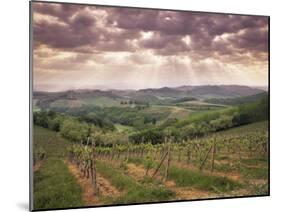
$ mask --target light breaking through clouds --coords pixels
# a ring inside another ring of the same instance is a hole
[[[54,3],[45,3],[33,2],[33,28],[34,48],[33,52],[34,64],[33,70],[35,90],[55,91],[73,89],[137,89],[151,87],[162,87],[166,86],[173,87],[183,85],[220,84],[268,85],[268,18],[260,16],[245,16],[157,10],[78,5]]]

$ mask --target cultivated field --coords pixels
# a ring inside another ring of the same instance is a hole
[[[120,204],[143,203],[166,201],[204,199],[226,197],[252,196],[267,195],[269,186],[268,165],[268,110],[267,93],[256,97],[250,96],[248,103],[246,97],[232,97],[231,102],[226,98],[214,101],[201,98],[171,97],[163,99],[164,94],[157,101],[151,102],[147,99],[153,99],[151,89],[146,101],[141,94],[142,100],[127,100],[128,91],[125,96],[114,97],[108,96],[102,98],[99,92],[85,93],[62,97],[62,94],[37,94],[36,107],[34,113],[34,150],[33,154],[34,188],[34,209],[40,209]],[[86,96],[92,96],[86,102]],[[159,97],[159,90],[154,95]],[[105,100],[111,98],[111,103]],[[112,105],[102,106],[107,103]]]

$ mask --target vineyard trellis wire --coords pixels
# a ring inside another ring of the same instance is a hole
[[[143,164],[146,170],[145,175],[149,174],[150,170],[154,169],[150,175],[152,178],[157,175],[162,166],[164,171],[163,181],[169,179],[169,169],[172,162],[197,167],[198,171],[203,171],[207,169],[212,172],[216,169],[216,158],[221,157],[234,157],[233,161],[226,160],[229,166],[236,167],[236,171],[241,171],[242,164],[243,159],[248,158],[254,158],[258,157],[266,159],[268,152],[267,146],[268,144],[268,135],[265,129],[260,131],[253,131],[237,133],[218,133],[201,138],[189,139],[184,139],[176,144],[174,136],[165,136],[164,142],[159,144],[145,143],[143,139],[139,144],[133,144],[129,142],[124,144],[114,143],[114,137],[112,146],[96,145],[94,137],[88,137],[86,142],[81,141],[81,143],[72,145],[68,150],[69,154],[69,160],[73,163],[77,165],[81,172],[83,177],[91,178],[94,189],[98,193],[96,173],[96,160],[102,159],[114,163],[120,160],[120,166],[126,168],[128,161],[132,158],[139,158],[143,160]]]

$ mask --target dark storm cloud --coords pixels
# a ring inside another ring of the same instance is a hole
[[[130,10],[122,8],[110,9],[109,25],[115,23],[117,27],[121,28],[128,31],[150,31],[157,32],[154,37],[140,41],[140,46],[143,48],[149,48],[154,50],[156,54],[167,55],[171,55],[189,52],[191,49],[194,55],[196,52],[198,57],[207,57],[212,56],[213,52],[223,55],[232,53],[231,51],[243,50],[245,53],[249,51],[267,51],[267,30],[263,30],[267,25],[267,18],[263,17],[247,16],[222,15],[218,14],[207,14],[176,12],[162,11],[142,10],[134,9]],[[231,35],[231,39],[222,42],[215,42],[216,36],[220,36],[227,33]],[[180,39],[187,35],[192,39],[188,46]],[[245,29],[245,33],[239,34],[239,33]]]
[[[107,9],[109,16],[107,22],[109,25],[113,25],[116,21],[117,27],[128,30],[140,30],[147,31],[154,30],[157,25],[157,19],[158,13],[157,11],[153,11],[134,9],[118,8],[115,8],[111,9]]]
[[[41,14],[46,15],[57,18],[58,22],[53,22],[49,20],[45,20],[35,21],[33,26],[34,30],[34,35],[35,45],[44,44],[54,48],[63,48],[68,49],[77,47],[85,45],[96,42],[98,38],[98,33],[91,28],[95,23],[95,18],[88,13],[84,11],[84,7],[75,7],[72,5],[45,4],[44,4],[36,3],[33,8],[35,12]],[[44,10],[45,6],[47,8]]]
[[[172,36],[168,36],[161,34],[158,33],[148,39],[143,39],[145,40],[140,41],[140,46],[144,48],[158,49],[162,49],[167,47],[169,44],[173,43],[173,42],[178,40],[178,38],[174,39],[176,38]]]
[[[67,22],[68,22],[72,15],[74,15],[77,11],[81,11],[88,7],[81,5],[62,4],[52,4],[46,3],[48,4],[42,3],[34,3],[32,5],[33,7],[33,11],[45,15],[49,15],[57,18],[62,21]]]
[[[176,86],[186,84],[234,84],[263,85],[267,84],[268,42],[268,26],[267,17],[227,15],[187,12],[140,9],[94,6],[85,6],[55,3],[46,3],[32,2],[33,10],[34,66],[34,86],[44,90],[63,90],[76,88],[99,88],[98,84],[105,88],[135,89],[151,87]]]
[[[56,18],[59,21],[43,20],[35,20],[33,24],[35,45],[46,45],[52,48],[69,51],[87,52],[89,53],[97,51],[134,51],[128,40],[139,38],[139,31],[128,31],[124,30],[120,31],[111,31],[105,26],[97,26],[96,22],[96,18],[86,7],[60,4],[49,4],[35,3],[33,7],[35,14],[45,15]]]
[[[235,33],[242,29],[249,29],[253,28],[262,27],[266,25],[267,23],[266,18],[257,17],[253,16],[244,16],[224,15],[206,15],[206,17],[202,19],[203,23],[201,24],[208,28],[209,27],[208,31],[210,35],[221,35],[225,33]]]
[[[233,33],[237,32],[242,29],[260,27],[267,25],[267,19],[262,17],[246,16],[223,15],[217,14],[208,14],[189,12],[184,12],[145,10],[134,9],[130,10],[123,8],[116,9],[109,9],[110,14],[109,23],[117,22],[117,26],[124,29],[131,30],[154,31],[158,31],[164,34],[178,35],[197,34],[201,34],[202,30],[206,32],[211,36],[220,35],[224,33]]]
[[[267,18],[263,17],[247,16],[222,15],[218,14],[207,14],[187,12],[163,11],[120,8],[91,7],[61,4],[46,4],[36,3],[34,6],[34,12],[41,14],[56,17],[61,23],[46,21],[35,21],[34,26],[34,33],[35,43],[39,45],[44,44],[53,48],[68,50],[82,51],[86,49],[92,51],[134,51],[138,49],[149,49],[153,50],[155,54],[164,55],[174,55],[187,53],[196,58],[211,57],[216,55],[236,54],[237,51],[241,53],[251,53],[255,56],[257,52],[267,52]],[[102,11],[106,13],[105,21],[100,25],[97,24],[97,17],[90,12]],[[148,38],[141,38],[141,32],[154,32],[152,37]],[[225,39],[216,40],[216,37],[221,36],[227,34],[231,35]],[[183,41],[184,36],[189,36],[191,42],[187,43]],[[134,39],[138,41],[133,44]]]
[[[120,8],[116,9],[110,9],[109,12],[110,14],[109,23],[113,23],[116,22],[118,27],[128,30],[154,31],[158,31],[166,34],[175,35],[179,35],[190,34],[196,30],[195,25],[196,27],[196,19],[198,15],[193,15],[191,14],[187,16],[182,13],[165,11],[148,10],[144,10],[134,9],[129,10],[125,8]]]
[[[42,21],[39,23],[34,23],[34,39],[36,45],[44,44],[54,48],[68,49],[93,43],[99,38],[96,32],[92,30],[87,27],[84,27],[83,30],[79,30],[81,24],[76,22],[72,25],[63,25],[56,23],[51,24],[47,21]]]
[[[249,51],[253,50],[255,51],[259,51],[266,52],[268,49],[268,34],[267,30],[261,30],[257,28],[253,28],[255,29],[246,29],[245,32],[240,35],[234,36],[229,39],[229,42],[237,48],[240,49],[244,49]]]

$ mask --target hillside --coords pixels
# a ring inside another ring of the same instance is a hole
[[[228,98],[222,99],[224,98],[214,99],[216,98],[208,99],[204,100],[204,102],[215,104],[230,105],[235,105],[249,103],[255,102],[267,96],[268,94],[267,92],[263,92],[254,95],[238,97],[234,98]]]
[[[95,106],[104,107],[121,106],[122,103],[138,104],[142,105],[151,104],[165,105],[180,102],[183,100],[190,98],[201,100],[207,100],[206,102],[213,103],[217,101],[218,104],[223,104],[223,99],[242,97],[264,93],[264,91],[259,89],[246,86],[232,85],[205,85],[203,86],[183,86],[172,88],[168,87],[158,88],[152,88],[137,90],[86,90],[72,90],[60,92],[42,92],[34,91],[33,97],[37,107],[46,109],[51,108],[72,108],[86,106]],[[218,101],[213,99],[219,99]]]

